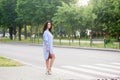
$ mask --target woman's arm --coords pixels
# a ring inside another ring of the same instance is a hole
[[[43,40],[44,40],[46,46],[46,50],[49,51],[48,39],[48,35],[46,31],[43,36]]]

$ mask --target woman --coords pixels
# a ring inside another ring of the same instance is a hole
[[[46,68],[47,72],[46,73],[47,75],[51,75],[51,70],[55,57],[54,53],[53,52],[53,36],[51,31],[52,27],[52,23],[48,21],[44,24],[43,33],[43,45],[44,57],[46,61]]]

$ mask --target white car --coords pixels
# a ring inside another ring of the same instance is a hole
[[[9,33],[5,33],[5,37],[8,38],[10,37]],[[3,34],[0,34],[0,38],[4,37],[3,36]]]
[[[35,38],[35,34],[32,34],[31,37],[34,38]]]
[[[0,34],[0,38],[4,37],[3,36],[3,34]]]
[[[5,33],[5,37],[9,38],[10,36],[10,34],[9,33]]]

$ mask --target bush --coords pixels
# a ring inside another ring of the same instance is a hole
[[[109,38],[105,38],[107,39],[104,39],[104,43],[106,44],[111,43],[113,43],[113,40]]]

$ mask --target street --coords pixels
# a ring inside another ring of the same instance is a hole
[[[55,47],[54,50],[54,52],[56,56],[55,62],[53,67],[56,69],[62,70],[63,71],[68,72],[73,74],[73,76],[75,75],[87,77],[98,79],[103,79],[105,80],[107,78],[109,79],[114,78],[118,78],[118,80],[120,80],[120,52],[106,51],[91,50],[77,49],[69,48]],[[12,59],[17,60],[26,64],[28,64],[39,67],[45,67],[45,62],[43,56],[43,51],[42,46],[38,46],[26,44],[21,45],[19,44],[14,44],[0,43],[0,56],[4,56]]]

